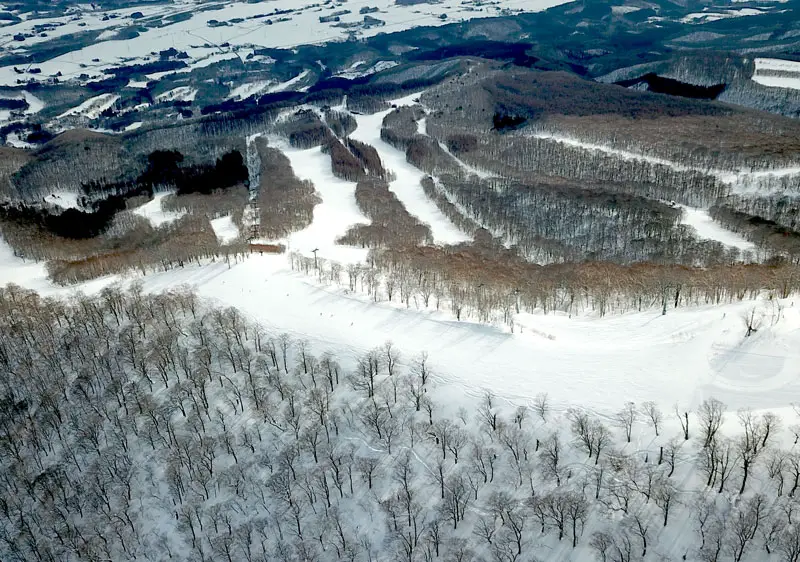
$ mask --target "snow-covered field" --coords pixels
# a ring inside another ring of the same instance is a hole
[[[65,209],[80,209],[81,207],[79,200],[81,196],[80,194],[73,192],[58,190],[44,197],[44,201],[49,204]]]
[[[336,285],[324,286],[292,270],[286,256],[253,256],[233,265],[219,263],[127,278],[140,279],[148,290],[159,291],[185,284],[193,285],[200,295],[241,310],[262,324],[309,340],[320,349],[346,349],[355,355],[391,340],[409,356],[427,350],[441,383],[474,395],[489,387],[505,398],[526,401],[544,390],[562,405],[577,403],[603,411],[618,408],[623,400],[657,400],[667,409],[676,402],[691,408],[713,395],[723,400],[732,408],[747,406],[769,408],[786,407],[800,387],[800,373],[795,366],[800,358],[800,309],[790,298],[779,317],[776,300],[677,310],[661,317],[660,310],[600,318],[556,315],[518,314],[513,334],[507,328],[457,321],[446,313],[389,303],[376,303]],[[289,250],[346,263],[365,262],[367,250],[338,246],[335,240],[354,224],[368,222],[355,204],[355,183],[333,177],[329,156],[317,148],[298,150],[279,137],[269,137],[269,144],[284,151],[299,178],[312,181],[323,202],[315,207],[313,224],[283,240]],[[456,243],[467,239],[425,196],[419,183],[423,173],[407,164],[404,154],[379,138],[384,113],[357,116],[358,127],[352,137],[376,147],[385,166],[398,176],[389,186],[412,214],[430,225],[437,243]],[[74,289],[56,288],[46,281],[44,269],[36,265],[23,266],[6,248],[0,256],[0,284],[13,281],[47,293],[68,293]],[[753,249],[751,244],[715,224],[702,209],[684,208],[683,222],[695,228],[699,236],[743,249]],[[153,201],[133,211],[157,225],[180,216],[162,211],[161,200],[168,194],[159,194]],[[239,231],[228,216],[211,222],[222,243],[237,237]],[[746,339],[743,317],[754,308],[762,321],[763,329]],[[99,279],[78,287],[91,293],[119,278]],[[393,102],[399,105],[411,103],[415,95]]]
[[[147,219],[154,228],[174,221],[183,216],[186,212],[178,211],[164,211],[162,204],[164,198],[171,194],[170,192],[163,192],[155,194],[151,201],[133,210],[134,214],[141,216]]]
[[[120,96],[106,93],[89,99],[77,106],[66,111],[58,116],[59,119],[72,116],[83,117],[90,119],[96,119],[104,111],[114,105]]]
[[[682,18],[682,23],[706,23],[731,18],[758,15],[766,13],[765,11],[759,9],[749,8],[734,9],[721,11],[708,11],[691,13]]]
[[[698,237],[706,239],[718,241],[728,246],[737,248],[744,251],[751,251],[755,250],[755,245],[739,235],[724,228],[712,219],[706,210],[680,205],[683,210],[682,223],[690,226],[694,228]]]
[[[605,317],[522,314],[516,316],[514,334],[495,326],[458,321],[442,311],[375,302],[336,285],[324,286],[291,270],[286,256],[250,256],[239,264],[215,263],[125,278],[143,281],[146,290],[159,291],[189,283],[200,295],[241,310],[264,325],[308,339],[317,349],[335,348],[358,354],[390,340],[410,356],[428,350],[435,373],[443,384],[474,395],[489,387],[502,396],[523,402],[544,391],[560,404],[579,404],[602,411],[617,409],[624,400],[640,401],[655,399],[667,409],[674,403],[693,408],[711,395],[722,399],[730,407],[778,408],[787,406],[800,389],[800,303],[769,300],[671,311],[663,317],[659,310]],[[353,224],[367,222],[354,201],[355,184],[333,177],[329,156],[319,149],[295,150],[280,138],[269,138],[270,145],[283,149],[299,178],[312,181],[321,198],[311,226],[285,239],[288,249],[308,255],[316,249],[320,258],[348,263],[365,261],[366,250],[340,247],[334,242]],[[385,165],[398,176],[389,186],[413,215],[430,224],[436,241],[453,243],[467,239],[425,197],[419,184],[422,173],[408,165],[402,153],[378,138],[383,114],[357,117],[359,126],[353,137],[376,147]],[[24,263],[3,243],[0,247],[0,285],[13,281],[46,294],[68,294],[76,290],[92,292],[121,279],[116,275],[69,288],[57,287],[46,280],[44,266]],[[699,235],[744,249],[752,248],[747,242],[716,226],[701,209],[684,209],[684,222],[694,227]],[[133,211],[157,226],[181,215],[163,212],[162,201],[167,194],[158,194],[154,200]],[[225,243],[240,234],[229,216],[211,221],[216,235]],[[744,316],[754,310],[762,327],[746,339]],[[412,96],[395,103],[411,103]],[[70,201],[59,193],[66,207]]]
[[[364,16],[358,11],[368,3],[360,2],[338,6],[292,0],[274,0],[268,3],[234,2],[219,4],[205,0],[180,0],[170,4],[104,11],[83,4],[70,15],[53,18],[30,18],[18,23],[0,28],[0,43],[13,46],[11,53],[22,54],[38,42],[79,31],[99,30],[103,32],[96,43],[37,64],[44,78],[61,71],[63,78],[72,78],[84,73],[97,77],[105,69],[118,65],[152,60],[152,53],[172,48],[187,52],[191,61],[200,61],[221,53],[219,45],[226,45],[228,57],[237,56],[234,51],[263,47],[289,48],[297,45],[321,43],[346,39],[351,32],[363,37],[399,31],[416,26],[436,26],[479,17],[490,17],[506,13],[537,12],[566,2],[563,0],[500,0],[491,4],[477,0],[445,0],[435,3],[408,6],[395,4],[394,0],[374,0],[367,5],[379,10],[368,15],[381,21],[385,25],[363,26]],[[133,20],[130,15],[140,11],[145,18],[161,18],[163,25],[150,27],[131,39],[118,39],[115,32],[147,19]],[[0,68],[0,84],[14,85],[19,77],[12,65]],[[319,18],[347,9],[336,22],[321,22]],[[189,19],[175,23],[165,20],[169,15],[190,14]],[[34,30],[34,25],[48,25],[46,37]],[[14,42],[13,37],[19,34],[26,35],[23,42]],[[218,9],[201,10],[197,8],[213,6]],[[356,24],[356,28],[344,26]]]
[[[779,59],[763,58],[755,58],[755,71],[752,77],[754,81],[765,86],[794,89],[800,89],[800,62],[791,61]]]
[[[763,193],[769,192],[774,189],[769,185],[770,180],[800,175],[800,165],[756,170],[726,170],[694,167],[675,161],[627,150],[620,149],[607,145],[588,142],[562,135],[541,132],[533,135],[534,137],[553,141],[584,150],[605,153],[626,160],[636,160],[669,167],[677,171],[696,171],[712,175],[724,183],[729,185],[732,193],[742,194]]]
[[[157,102],[162,102],[183,101],[190,102],[194,100],[198,89],[187,86],[181,86],[158,95],[155,98]]]
[[[227,244],[237,239],[240,235],[238,227],[233,221],[230,215],[224,216],[210,221],[213,230],[220,244]]]
[[[238,86],[231,90],[229,97],[233,99],[240,100],[244,99],[262,92],[270,86],[270,81],[257,81],[255,82],[246,83]]]
[[[309,74],[309,70],[304,70],[299,74],[291,79],[285,82],[271,86],[268,90],[269,93],[273,93],[286,91],[292,89],[304,79]]]
[[[345,181],[334,176],[331,167],[330,157],[318,148],[303,150],[293,149],[282,139],[270,138],[270,145],[279,148],[289,159],[295,173],[300,179],[311,181],[323,201],[314,208],[313,223],[308,227],[290,235],[286,241],[287,248],[308,255],[315,249],[319,250],[319,255],[327,258],[349,263],[363,262],[366,257],[367,250],[340,246],[334,241],[344,234],[353,224],[366,224],[370,221],[362,214],[356,203],[355,196],[355,183]]]
[[[518,315],[517,322],[522,329],[513,334],[487,325],[459,321],[435,311],[420,311],[386,303],[373,304],[368,298],[337,287],[319,286],[310,279],[290,270],[286,256],[252,256],[237,264],[217,263],[127,278],[140,280],[148,291],[162,291],[182,285],[194,286],[200,295],[227,306],[234,306],[269,328],[309,340],[317,350],[335,349],[357,355],[390,340],[408,356],[427,350],[437,379],[455,391],[476,395],[489,388],[502,397],[524,402],[545,391],[561,406],[577,404],[603,412],[616,410],[625,401],[655,400],[667,410],[676,402],[683,407],[695,407],[711,395],[724,401],[729,407],[780,408],[795,400],[800,389],[800,303],[769,301],[675,310],[662,317],[659,310],[599,318],[556,315]],[[117,276],[100,279],[72,288],[55,287],[44,279],[44,267],[15,259],[4,242],[0,248],[0,284],[14,282],[48,294],[68,294],[76,290],[92,293],[117,280]],[[757,333],[745,339],[744,317],[754,306],[763,326]],[[784,307],[778,321],[778,304]]]

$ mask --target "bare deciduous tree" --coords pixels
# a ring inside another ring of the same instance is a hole
[[[663,417],[663,413],[654,401],[648,401],[641,404],[641,412],[649,419],[654,429],[656,437],[658,437]]]
[[[616,423],[624,430],[627,442],[631,442],[632,429],[637,417],[638,413],[636,406],[633,402],[627,402],[622,410],[619,411],[615,416]]]
[[[726,407],[722,402],[714,398],[710,398],[703,401],[698,410],[699,422],[702,434],[703,443],[703,447],[708,447],[715,437],[724,419],[724,415]]]

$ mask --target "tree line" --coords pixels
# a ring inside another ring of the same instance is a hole
[[[335,241],[339,244],[372,248],[395,247],[429,245],[433,243],[433,237],[429,226],[422,223],[410,214],[385,181],[376,177],[357,182],[355,193],[356,203],[363,214],[370,219],[370,223],[351,226],[346,233]]]
[[[784,299],[800,290],[800,271],[796,265],[741,264],[695,267],[645,262],[623,265],[607,262],[571,262],[540,265],[531,263],[521,258],[486,231],[477,230],[474,242],[451,246],[394,246],[373,250],[366,264],[344,266],[321,256],[316,260],[296,253],[289,254],[292,267],[325,282],[361,291],[376,301],[399,302],[409,308],[445,310],[459,320],[470,319],[514,327],[514,314],[519,312],[580,314],[589,312],[600,315],[655,309],[666,315],[673,308],[754,300],[767,296],[771,299]]]
[[[770,207],[755,213],[739,210],[732,201],[733,205],[723,200],[709,208],[709,214],[713,219],[732,231],[740,234],[768,252],[776,255],[785,256],[793,263],[800,263],[800,231],[797,227],[797,218],[798,207],[783,197]],[[742,202],[738,208],[758,208],[765,198],[760,201]],[[765,217],[765,215],[777,216],[784,224]],[[786,222],[793,226],[785,226]]]
[[[314,207],[321,201],[312,183],[298,179],[289,160],[279,149],[268,146],[268,141],[263,137],[259,137],[255,140],[260,162],[260,180],[256,201],[258,209],[258,236],[270,239],[276,239],[311,225]]]

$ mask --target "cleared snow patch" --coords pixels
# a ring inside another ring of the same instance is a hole
[[[58,116],[59,119],[71,116],[80,116],[92,119],[99,117],[102,112],[114,105],[120,96],[106,93],[89,99],[85,101],[78,106],[67,111]]]
[[[255,82],[243,84],[231,90],[229,96],[230,98],[239,100],[246,99],[251,96],[260,93],[273,83],[269,81],[258,81]]]
[[[107,29],[102,32],[97,36],[96,41],[104,41],[109,40],[114,38],[117,34],[116,30],[112,29]]]
[[[82,209],[82,206],[79,201],[83,196],[82,194],[66,191],[55,191],[44,198],[44,201],[49,204],[54,205],[63,209]]]
[[[337,76],[342,78],[353,79],[358,77],[362,75],[362,72],[359,72],[357,69],[365,65],[366,61],[361,60],[355,62],[351,65],[345,70],[338,73]]]
[[[291,90],[309,74],[309,70],[305,70],[293,78],[287,81],[273,86],[268,89],[268,92],[271,93],[281,92]]]
[[[678,171],[696,171],[711,175],[730,186],[733,193],[763,193],[768,191],[763,188],[763,180],[792,176],[800,174],[800,166],[790,166],[782,168],[758,170],[756,171],[738,170],[702,169],[684,165],[670,160],[614,148],[610,146],[584,142],[570,137],[548,133],[534,133],[533,138],[549,140],[589,151],[595,151],[613,155],[622,159],[647,162],[658,165],[666,166]]]
[[[624,6],[612,6],[612,13],[619,15],[635,12],[640,10],[643,8],[637,6],[622,5]]]
[[[756,71],[763,70],[771,70],[784,71],[796,73],[800,73],[800,62],[770,58],[757,58],[754,60]]]
[[[767,13],[761,10],[752,8],[743,8],[739,9],[728,10],[717,12],[703,12],[691,13],[685,16],[681,20],[682,23],[706,23],[729,18],[751,16]]]
[[[194,101],[197,93],[197,89],[186,86],[181,86],[155,96],[156,102],[183,101],[189,102]]]
[[[27,102],[29,106],[27,110],[25,110],[25,114],[29,115],[37,113],[45,107],[45,103],[34,95],[27,91],[23,91],[22,96]]]
[[[222,244],[227,244],[235,240],[239,237],[239,230],[229,214],[225,216],[220,218],[214,219],[210,221],[212,228],[218,240]]]
[[[30,149],[35,148],[35,145],[29,143],[21,138],[18,133],[9,133],[6,138],[6,144],[16,148]]]
[[[755,58],[755,71],[752,77],[752,80],[765,86],[792,89],[800,89],[800,62],[791,61],[779,59],[761,58]],[[771,73],[781,73],[781,75],[776,75]]]
[[[184,211],[164,211],[162,203],[163,199],[171,194],[171,192],[155,193],[153,200],[133,210],[133,213],[147,219],[154,228],[158,228],[160,226],[177,220],[186,214]]]
[[[680,205],[678,205],[683,211],[681,223],[693,227],[697,233],[698,237],[711,240],[715,240],[725,245],[737,248],[744,251],[750,251],[755,250],[755,245],[741,236],[726,229],[713,220],[706,210]]]
[[[47,271],[44,263],[25,260],[15,255],[13,250],[4,238],[0,237],[0,286],[4,286],[8,284],[12,283],[39,291],[48,287],[47,276]]]

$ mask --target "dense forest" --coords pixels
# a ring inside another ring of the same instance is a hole
[[[785,445],[799,432],[795,420],[743,410],[730,414],[719,400],[707,399],[694,411],[666,411],[656,403],[624,404],[608,419],[577,408],[563,410],[542,393],[528,404],[515,405],[486,394],[454,401],[438,393],[441,383],[426,354],[409,357],[390,343],[359,356],[314,350],[303,339],[255,326],[234,309],[216,309],[184,290],[148,295],[135,285],[128,291],[112,286],[95,295],[52,300],[12,285],[0,291],[0,360],[7,375],[2,381],[0,419],[0,554],[3,560],[381,560],[536,560],[573,558],[626,561],[652,559],[795,561],[798,551],[797,498],[800,458]]]

